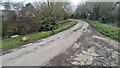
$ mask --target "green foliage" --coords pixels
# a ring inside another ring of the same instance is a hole
[[[13,35],[17,35],[15,34],[19,35],[23,35],[31,33],[38,32],[39,30],[42,26],[41,22],[34,21],[36,20],[36,19],[32,17],[18,17],[16,21],[17,22],[12,22],[6,21],[8,22],[3,22],[2,27],[3,25],[2,31],[3,37],[7,38],[8,37],[12,36]]]
[[[108,19],[106,16],[103,16],[99,19],[102,19],[100,21],[104,23],[106,23]]]
[[[98,10],[100,10],[100,6],[96,4],[95,4],[93,8],[94,16],[95,16],[95,20],[99,20],[99,15],[100,11]]]
[[[98,22],[93,21],[86,19],[84,21],[88,22],[91,26],[101,33],[112,38],[117,40],[120,41],[120,29],[116,27],[105,24]]]
[[[57,21],[65,19],[70,15],[70,12],[66,10],[69,10],[68,7],[67,1],[66,3],[62,2],[54,2],[56,3],[50,2],[49,6],[46,2],[46,4],[42,3],[35,4],[35,6],[34,6],[30,3],[26,4],[26,6],[22,8],[23,9],[19,11],[20,16],[16,16],[15,14],[15,10],[14,12],[13,10],[14,14],[9,15],[5,15],[8,16],[9,19],[7,21],[3,21],[3,24],[2,25],[3,27],[2,32],[3,30],[2,35],[3,38],[7,38],[13,35],[24,35],[37,32],[43,31],[47,31],[51,30],[51,31],[55,29],[59,26],[59,23]],[[9,10],[8,12],[10,12]],[[6,14],[5,12],[4,14]],[[36,6],[38,7],[35,7]]]
[[[64,23],[60,24],[63,25],[58,28],[54,30],[52,30],[56,33],[57,33],[64,30],[69,28],[75,25],[77,22],[73,21],[68,22],[66,25],[66,23],[62,24]]]
[[[119,16],[118,13],[119,15],[119,11],[120,3],[115,2],[117,3],[113,2],[87,2],[87,0],[85,4],[82,4],[78,5],[78,6],[74,14],[75,17],[76,18],[81,18],[86,19],[87,17],[87,19],[100,21],[104,23],[109,23],[112,24],[110,23],[115,24],[119,24],[117,23],[119,19],[118,20]]]
[[[21,42],[21,38],[23,37],[27,37],[29,41],[29,42],[33,42],[37,40],[42,38],[47,37],[53,34],[52,31],[41,31],[43,32],[31,33],[33,34],[24,35],[13,38],[7,38],[2,40],[2,46],[1,45],[0,47],[2,47],[2,49],[5,50],[13,48],[18,47],[24,44],[25,43]],[[66,22],[66,20],[62,20],[57,22],[61,24],[59,25],[64,25],[63,27],[61,26],[60,26],[56,29],[52,30],[55,32],[53,33],[57,33],[66,29],[70,27],[71,27],[77,23],[75,21],[69,22],[66,24],[65,25]]]

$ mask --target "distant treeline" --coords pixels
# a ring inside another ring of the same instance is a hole
[[[87,2],[86,0],[85,4],[79,4],[75,12],[71,17],[76,18],[81,18],[93,20],[98,21],[105,23],[111,24],[120,25],[120,20],[119,22],[120,18],[120,2]]]

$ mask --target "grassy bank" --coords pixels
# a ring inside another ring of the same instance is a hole
[[[22,45],[26,44],[30,42],[33,42],[42,38],[47,37],[53,35],[52,31],[42,31],[44,32],[40,32],[26,35],[20,36],[14,38],[10,38],[4,39],[2,41],[2,49],[3,51],[6,50],[18,47]],[[65,25],[61,27],[61,26],[54,30],[53,29],[54,33],[57,33],[66,29],[75,25],[77,23],[74,21],[68,22],[67,24],[65,23],[64,24],[61,22],[65,22],[66,21],[63,21],[59,22],[63,24],[62,25],[63,25]],[[21,42],[21,38],[23,37],[27,37],[29,41],[25,43]]]
[[[120,41],[120,29],[116,27],[105,24],[98,22],[89,20],[85,19],[87,20],[83,20],[87,22],[94,28],[99,32],[105,35],[117,40],[118,41]]]

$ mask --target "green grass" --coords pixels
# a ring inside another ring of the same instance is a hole
[[[66,22],[66,20],[61,20],[57,22],[59,22],[59,24],[62,24]]]
[[[87,19],[83,20],[89,23],[89,24],[99,32],[105,35],[117,40],[118,41],[120,41],[120,29],[116,27],[105,24],[99,22],[93,21]]]
[[[42,38],[45,37],[52,35],[52,32],[50,31],[46,31],[44,32],[40,32],[27,35],[21,36],[15,38],[11,38],[3,39],[2,42],[2,50],[5,50],[13,48],[18,47],[24,44],[26,43],[21,42],[21,38],[23,37],[27,37],[29,40],[29,42],[32,42]]]
[[[45,37],[47,37],[53,35],[52,31],[42,31],[44,32],[40,32],[26,35],[20,36],[14,38],[10,38],[4,39],[2,41],[2,47],[0,44],[0,48],[1,46],[3,51],[14,48],[21,46],[30,42],[33,42]],[[57,29],[53,30],[55,34],[56,33],[57,33],[71,27],[75,25],[77,23],[74,21],[72,21],[67,24],[63,26],[65,27],[58,27]],[[23,37],[27,37],[29,40],[29,42],[25,43],[21,42],[21,38]],[[66,22],[64,21],[63,21],[61,22]]]
[[[63,27],[59,27],[59,28],[54,30],[55,33],[57,33],[64,30],[69,28],[77,24],[76,23],[75,21],[72,21],[64,25],[63,23]]]

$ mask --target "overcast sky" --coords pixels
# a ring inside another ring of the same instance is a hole
[[[36,1],[45,1],[43,0],[0,0],[2,1],[6,1],[19,2],[23,2],[28,3],[28,2],[32,3]],[[77,5],[81,2],[85,0],[63,0],[64,1],[69,1],[73,3],[75,5]],[[59,2],[62,0],[60,0],[55,0]]]
[[[14,2],[24,2],[26,4],[27,3],[31,3],[39,1],[46,1],[44,0],[0,0],[3,2],[9,1]],[[80,3],[84,2],[86,0],[63,0],[64,1],[68,2],[69,1],[72,3],[73,7],[73,9],[76,9],[77,5]],[[0,5],[0,10],[3,9],[4,9],[4,7]],[[59,2],[62,1],[60,0],[55,0]]]

